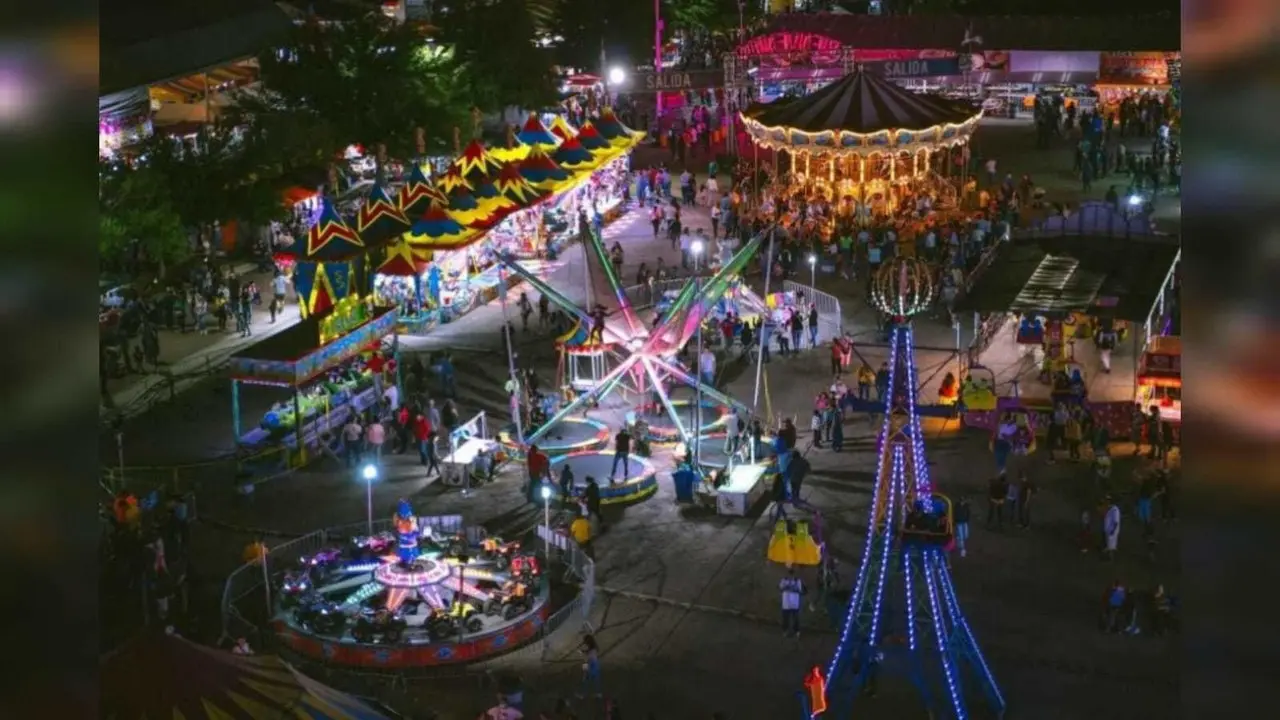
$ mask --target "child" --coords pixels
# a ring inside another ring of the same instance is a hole
[[[811,426],[812,434],[811,447],[822,448],[823,415],[821,410],[815,409],[811,418]]]

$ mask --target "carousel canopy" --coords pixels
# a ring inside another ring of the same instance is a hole
[[[1082,312],[1108,315],[1120,320],[1145,322],[1181,252],[1177,238],[1165,236],[1133,237],[1122,241],[1106,236],[1055,237],[1021,237],[999,244],[992,261],[978,273],[971,288],[957,300],[956,310],[967,312]]]
[[[603,137],[592,121],[589,120],[583,124],[578,133],[577,138],[581,146],[592,153],[596,153],[603,150],[607,150],[611,147],[609,141]]]
[[[621,123],[612,108],[605,108],[595,123],[595,127],[601,136],[615,147],[630,147],[637,143],[643,134],[632,130]]]
[[[357,212],[356,221],[356,230],[367,247],[376,247],[400,236],[410,228],[410,222],[384,188],[380,185],[375,185],[364,203]]]
[[[552,155],[552,159],[562,167],[570,169],[586,169],[592,167],[596,161],[595,157],[581,145],[576,137],[570,137],[563,142]]]
[[[516,135],[517,139],[522,143],[533,148],[537,148],[547,152],[553,151],[560,144],[560,138],[545,127],[538,117],[536,113],[530,113],[522,128]]]
[[[451,215],[442,203],[433,203],[426,212],[414,221],[407,237],[408,242],[415,246],[435,248],[443,247],[447,248],[464,246],[476,237],[476,232]]]
[[[494,181],[494,185],[501,195],[516,205],[522,207],[527,207],[537,201],[544,193],[532,185],[521,173],[520,167],[514,163],[503,166]]]
[[[859,70],[812,94],[761,110],[753,116],[743,113],[745,129],[761,144],[796,150],[866,152],[883,152],[892,148],[907,150],[964,142],[976,127],[981,111],[972,104],[935,95],[913,93],[881,77]]]
[[[351,259],[366,251],[366,247],[357,232],[345,223],[328,197],[322,197],[320,201],[321,208],[317,220],[308,231],[305,255],[299,260],[332,262]]]
[[[519,173],[532,185],[536,188],[542,190],[554,191],[562,184],[570,179],[573,174],[560,166],[539,147],[533,146],[530,151],[528,156],[518,164]]]
[[[550,132],[560,139],[562,143],[576,137],[578,131],[561,115],[556,115],[553,120],[550,128]]]
[[[496,174],[502,168],[502,162],[491,156],[479,139],[473,139],[464,149],[461,155],[453,161],[453,165],[457,166],[464,178],[474,185],[475,180],[484,176]]]
[[[400,190],[398,198],[400,208],[404,215],[411,218],[424,212],[432,203],[445,201],[445,194],[433,184],[422,167],[415,163],[406,184]]]
[[[307,718],[313,720],[387,720],[387,716],[359,700],[305,677],[275,656],[239,656],[167,635],[149,635],[139,638],[108,658],[101,666],[101,716],[109,720],[156,720],[162,718],[181,718],[185,720],[276,720],[280,718]]]

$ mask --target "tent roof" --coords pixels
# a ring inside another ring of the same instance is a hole
[[[515,136],[520,142],[533,147],[541,147],[547,149],[553,149],[560,143],[560,138],[545,127],[535,113],[530,113],[522,128]]]
[[[997,312],[1078,312],[1101,313],[1126,321],[1145,322],[1168,276],[1180,254],[1180,243],[1176,237],[1164,236],[1133,237],[1125,239],[1103,236],[1059,236],[1055,237],[1020,237],[999,245],[990,264],[978,274],[969,290],[957,302],[956,311]]]
[[[945,124],[960,124],[977,116],[980,110],[969,103],[927,94],[916,94],[876,75],[858,70],[814,93],[779,106],[763,109],[753,120],[766,127],[788,128],[810,133],[841,131],[860,133],[873,133],[885,130],[922,130]]]
[[[558,137],[562,142],[570,139],[576,137],[578,131],[561,115],[556,115],[553,120],[550,128],[550,132]]]
[[[375,185],[356,214],[356,230],[367,247],[378,246],[401,235],[409,229],[410,222],[396,203],[381,185]]]
[[[413,277],[419,274],[419,259],[410,246],[403,242],[399,242],[388,249],[387,257],[379,266],[376,271],[377,274],[405,277]]]
[[[481,141],[474,138],[463,150],[462,154],[453,161],[453,165],[457,166],[463,175],[469,179],[477,176],[486,175],[497,171],[502,164],[490,155]]]
[[[221,0],[215,3],[196,0],[105,0],[100,6],[100,37],[101,49],[99,93],[103,96],[195,73],[233,61],[254,56],[285,36],[290,26],[290,19],[275,3],[268,0]]]
[[[421,167],[415,163],[405,184],[400,189],[397,199],[399,208],[406,216],[411,218],[425,211],[431,203],[443,202],[447,204],[445,193],[434,185]]]
[[[593,152],[610,147],[609,143],[601,134],[592,121],[588,120],[580,129],[578,133],[577,138],[581,146],[586,149]]]
[[[967,33],[981,37],[985,48],[1009,50],[1107,51],[1177,51],[1181,49],[1181,27],[1179,14],[1170,12],[1157,15],[1088,17],[1040,16],[993,16],[977,17],[942,14],[882,15],[815,13],[789,13],[773,15],[763,36],[783,32],[813,34],[828,37],[846,47],[862,49],[957,49]],[[758,38],[747,40],[748,46]]]
[[[504,165],[494,181],[494,186],[505,197],[520,206],[529,206],[543,194],[536,188],[522,175],[520,167],[515,163]]]
[[[595,161],[594,156],[581,145],[576,137],[570,137],[562,143],[552,155],[553,159],[561,166],[571,168],[592,165]]]
[[[359,236],[341,217],[329,197],[321,197],[321,211],[316,222],[308,231],[304,260],[336,261],[348,259],[365,251],[366,247]]]
[[[149,634],[136,639],[109,657],[101,666],[101,716],[110,720],[150,720],[179,717],[189,720],[274,720],[284,717],[343,720],[386,720],[386,716],[360,701],[301,675],[275,656],[239,656],[193,643],[175,636]]]

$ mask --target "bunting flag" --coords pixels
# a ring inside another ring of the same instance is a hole
[[[414,220],[406,240],[415,247],[448,248],[463,247],[479,236],[475,230],[464,225],[451,215],[442,204],[434,204],[419,218]]]
[[[503,196],[519,207],[527,207],[538,201],[543,194],[523,177],[518,166],[514,164],[509,164],[503,167],[495,180],[494,185]]]
[[[400,190],[398,200],[399,208],[407,219],[423,213],[432,202],[446,202],[444,192],[434,186],[422,168],[415,163],[406,184]]]
[[[367,248],[378,247],[406,232],[410,226],[409,220],[381,185],[375,185],[370,194],[357,213],[356,222],[356,231]]]
[[[318,261],[343,260],[363,253],[366,249],[359,235],[342,220],[329,198],[325,197],[321,199],[321,211],[316,222],[308,231],[306,252],[304,259]]]
[[[525,180],[537,190],[549,192],[554,192],[572,178],[572,174],[561,167],[538,146],[532,146],[528,156],[518,164],[518,172]]]
[[[314,284],[308,296],[298,295],[307,298],[306,306],[308,317],[322,314],[333,308],[336,304],[350,293],[351,264],[344,262],[320,263],[315,266]]]
[[[464,149],[461,155],[452,164],[457,166],[464,178],[474,186],[477,180],[486,176],[495,175],[500,171],[502,164],[491,156],[479,140],[472,140]]]
[[[582,146],[576,137],[570,137],[564,141],[552,155],[552,159],[563,168],[574,170],[585,170],[593,168],[596,164],[596,158]]]
[[[550,128],[550,132],[561,140],[561,147],[566,142],[577,137],[577,130],[561,115],[556,115]]]

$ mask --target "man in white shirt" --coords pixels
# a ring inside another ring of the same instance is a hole
[[[717,206],[719,201],[719,192],[718,182],[714,176],[708,178],[705,186],[707,193],[707,201],[710,206]]]
[[[269,310],[270,314],[270,322],[274,323],[278,314],[283,311],[287,294],[288,280],[282,272],[277,271],[272,281],[273,297]]]
[[[700,380],[706,385],[713,386],[716,372],[716,358],[709,348],[704,348],[699,359]]]
[[[398,410],[400,405],[399,398],[399,392],[397,387],[394,383],[390,383],[383,392],[383,398],[390,412],[394,413]]]
[[[363,434],[363,429],[357,418],[353,416],[343,428],[342,432],[347,468],[353,468],[359,463],[361,452],[361,438]]]
[[[782,624],[784,633],[784,637],[793,636],[798,638],[800,633],[799,622],[799,613],[801,602],[801,596],[807,591],[800,578],[796,577],[794,568],[789,568],[787,575],[780,581],[779,586],[781,593]]]
[[[682,230],[679,240],[679,245],[681,253],[681,265],[683,269],[688,270],[690,266],[691,251],[692,245],[692,238],[687,229]]]

